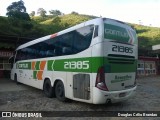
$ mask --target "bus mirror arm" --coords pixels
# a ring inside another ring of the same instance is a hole
[[[13,63],[14,57],[15,56],[12,56],[8,59],[9,63]]]

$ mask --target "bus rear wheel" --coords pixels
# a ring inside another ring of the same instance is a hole
[[[48,79],[46,80],[45,81],[43,87],[44,94],[48,97],[51,98],[53,97],[53,86],[52,88],[51,83],[49,79]]]
[[[65,102],[67,100],[65,96],[65,92],[63,82],[62,81],[58,81],[55,87],[55,95],[57,98],[59,100],[63,102]]]

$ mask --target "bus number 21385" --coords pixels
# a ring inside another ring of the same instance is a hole
[[[89,69],[89,61],[70,61],[68,62],[64,62],[64,69]]]

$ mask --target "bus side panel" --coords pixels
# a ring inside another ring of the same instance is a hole
[[[66,89],[66,97],[72,99],[85,102],[91,103],[92,101],[92,82],[91,69],[89,68],[93,67],[89,65],[91,65],[91,51],[92,47],[89,47],[89,48],[75,55],[79,57],[77,58],[71,58],[75,56],[71,56],[73,55],[67,56],[66,60],[68,58],[69,58],[68,61],[69,64],[72,64],[70,70],[69,69],[67,73],[66,71],[67,76]],[[88,67],[86,70],[85,67],[88,66]]]
[[[39,89],[42,89],[43,91],[44,80],[49,79],[51,83],[52,87],[54,83],[54,81],[55,81],[53,77],[53,72],[55,71],[49,71],[46,69],[43,71],[42,80],[39,80]]]
[[[93,104],[93,100],[96,98],[97,98],[96,92],[95,94],[94,91],[96,80],[98,69],[103,66],[104,62],[103,64],[103,46],[101,42],[99,43],[98,43],[93,46],[92,47],[92,57],[97,59],[92,59],[92,102]]]

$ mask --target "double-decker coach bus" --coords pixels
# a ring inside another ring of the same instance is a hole
[[[134,95],[136,88],[136,80],[137,58],[137,46],[138,42],[135,30],[128,25],[122,22],[115,20],[107,18],[96,18],[64,30],[54,34],[50,35],[31,41],[20,46],[16,49],[13,58],[13,64],[11,72],[11,79],[17,82],[25,84],[37,88],[42,89],[47,97],[51,97],[55,96],[58,100],[63,101],[67,99],[77,100],[78,101],[96,104],[103,104],[107,102],[117,102],[125,100],[129,98]]]

